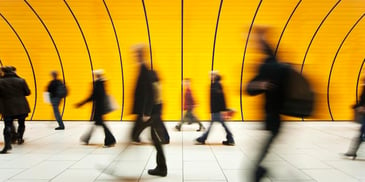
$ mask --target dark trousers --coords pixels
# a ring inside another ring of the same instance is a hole
[[[206,132],[200,137],[199,138],[204,141],[206,140],[209,134],[211,128],[214,122],[216,121],[222,124],[222,125],[226,132],[226,135],[227,141],[232,142],[234,142],[233,136],[231,132],[226,125],[220,113],[212,113],[211,115],[212,119],[208,128]]]
[[[156,157],[157,168],[161,170],[167,170],[166,161],[163,149],[161,143],[166,140],[166,137],[164,131],[164,126],[161,117],[161,113],[162,105],[160,104],[158,104],[154,106],[154,107],[151,118],[151,136],[153,143],[154,147],[155,147],[157,152]]]
[[[143,130],[152,124],[150,123],[152,122],[144,122],[143,119],[143,114],[139,114],[136,119],[133,127],[131,137],[133,141],[140,141],[139,137]]]
[[[59,127],[60,127],[64,128],[64,124],[63,123],[62,118],[59,111],[59,107],[61,99],[62,98],[55,97],[50,99],[51,101],[52,106],[55,118],[59,125]]]
[[[353,140],[349,150],[347,153],[350,154],[356,154],[358,150],[360,147],[361,143],[362,143],[365,132],[365,117],[363,114],[362,117],[361,121],[362,119],[362,121],[359,133],[359,135]]]
[[[17,119],[18,121],[18,125],[17,134],[16,138],[21,139],[23,138],[23,136],[25,129],[25,118],[29,115],[27,114],[20,114],[22,115],[4,116],[4,120],[5,126],[3,131],[5,146],[5,148],[11,148],[11,138],[13,137],[12,134],[12,127],[15,130],[13,123],[14,119]]]
[[[259,169],[261,164],[268,152],[275,138],[278,136],[280,128],[280,115],[276,113],[266,114],[266,129],[270,131],[271,132],[269,137],[263,142],[263,146],[258,156],[257,162],[255,166],[256,171],[258,169]]]
[[[115,138],[109,129],[105,124],[103,121],[102,114],[95,113],[94,117],[95,123],[95,125],[91,127],[89,131],[82,137],[82,140],[86,142],[87,144],[90,139],[94,130],[95,126],[99,126],[103,127],[105,136],[104,141],[104,145],[109,145],[117,143]]]

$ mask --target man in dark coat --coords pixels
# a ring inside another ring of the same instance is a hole
[[[220,82],[221,78],[221,77],[217,72],[213,71],[211,75],[212,83],[211,81],[210,94],[210,103],[211,117],[211,121],[209,126],[207,130],[203,135],[196,139],[197,144],[205,144],[205,141],[207,138],[213,123],[217,121],[221,123],[226,132],[226,138],[227,140],[222,142],[222,144],[227,145],[235,145],[235,144],[232,133],[231,132],[226,125],[223,116],[225,114],[223,113],[227,111],[224,94],[222,86]]]
[[[105,113],[106,106],[105,105],[106,93],[105,91],[104,80],[102,76],[103,72],[102,70],[95,70],[93,73],[95,77],[95,80],[93,86],[93,90],[91,94],[88,98],[81,102],[77,104],[76,103],[76,107],[80,107],[86,103],[92,101],[94,104],[94,111],[93,120],[95,121],[95,125],[98,126],[102,126],[104,130],[105,136],[104,143],[104,147],[108,147],[113,146],[116,142],[115,138],[103,121],[103,116]],[[85,134],[81,139],[85,144],[88,144],[94,129],[94,127],[92,127],[90,131]]]
[[[268,138],[264,143],[263,148],[260,154],[255,167],[255,172],[254,177],[257,182],[264,176],[266,172],[265,168],[261,166],[261,163],[265,157],[272,143],[279,133],[281,123],[280,114],[281,109],[284,102],[285,94],[285,88],[287,83],[288,67],[278,62],[271,48],[265,39],[266,29],[257,28],[258,43],[261,47],[262,51],[266,56],[262,65],[260,66],[258,74],[249,83],[246,88],[248,93],[251,95],[265,94],[265,120],[266,130],[269,130],[271,134]]]
[[[62,99],[58,94],[57,96],[57,91],[58,87],[61,87],[63,83],[62,82],[62,81],[58,79],[58,74],[56,71],[52,71],[51,74],[52,78],[53,78],[51,82],[49,84],[47,88],[47,92],[48,91],[50,95],[50,99],[54,113],[54,114],[59,126],[54,130],[64,130],[64,124],[62,120],[62,118],[60,114],[59,109],[60,102]]]
[[[7,153],[8,150],[12,149],[11,144],[11,129],[13,126],[13,120],[16,119],[18,120],[18,124],[17,139],[18,144],[24,143],[23,136],[25,129],[25,119],[30,111],[29,105],[26,96],[30,96],[30,91],[28,86],[25,80],[16,75],[12,67],[2,67],[3,77],[0,81],[0,95],[2,103],[2,112],[5,124],[4,131],[4,140],[5,144],[3,149],[0,153]]]
[[[151,123],[147,122],[143,122],[148,120],[148,118],[147,114],[151,112],[146,110],[146,105],[150,105],[152,104],[147,102],[152,102],[149,98],[153,97],[152,92],[151,94],[152,86],[151,81],[149,75],[149,71],[144,62],[144,46],[138,45],[140,46],[135,47],[135,54],[137,61],[137,62],[140,66],[140,69],[135,89],[134,96],[133,110],[132,113],[137,115],[137,117],[134,124],[131,135],[132,142],[139,143],[140,143],[140,139],[139,137],[141,133],[146,127],[150,126]]]

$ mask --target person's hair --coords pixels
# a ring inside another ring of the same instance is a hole
[[[58,74],[58,72],[54,70],[52,72],[51,70],[51,75],[53,78],[57,78]]]

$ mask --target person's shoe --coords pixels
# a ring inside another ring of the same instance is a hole
[[[169,144],[171,142],[169,141],[162,141],[161,144]]]
[[[80,140],[84,145],[88,145],[89,143],[89,139],[88,139],[81,137]]]
[[[104,144],[103,148],[105,148],[114,147],[116,143],[114,142],[115,143],[108,144]]]
[[[66,128],[62,127],[59,127],[55,128],[55,130],[64,130]]]
[[[203,126],[201,127],[197,130],[195,131],[199,132],[205,130],[205,127]]]
[[[177,125],[176,124],[175,128],[177,131],[181,131],[181,126]]]
[[[196,144],[200,145],[204,145],[205,144],[205,140],[201,139],[202,138],[198,138],[194,141],[196,141]]]
[[[0,151],[1,154],[6,154],[8,150],[11,150],[13,148],[11,146],[7,146],[6,148],[6,145],[2,151]]]
[[[17,138],[17,143],[20,145],[24,143],[24,139],[19,138],[18,140]]]
[[[259,166],[256,171],[255,174],[255,180],[253,181],[258,182],[259,182],[262,177],[267,173],[267,170],[263,167]]]
[[[223,141],[222,144],[225,145],[234,146],[235,144],[235,142],[234,141],[230,141],[226,140],[228,141]]]
[[[156,167],[157,168],[148,170],[148,174],[151,175],[159,176],[163,177],[167,176],[167,169],[163,170]]]
[[[355,153],[345,153],[344,156],[348,157],[352,157],[353,160],[355,160],[357,156],[357,154]]]
[[[138,138],[136,139],[132,139],[131,143],[133,144],[137,144],[135,145],[141,144],[141,140]]]

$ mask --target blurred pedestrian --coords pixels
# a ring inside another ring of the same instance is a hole
[[[259,68],[258,74],[249,83],[246,88],[248,93],[251,95],[265,94],[265,118],[266,130],[270,130],[270,135],[264,143],[262,149],[259,154],[254,170],[255,170],[254,177],[254,181],[258,182],[265,174],[267,170],[261,166],[261,163],[264,159],[272,143],[279,133],[281,123],[280,112],[284,101],[285,95],[285,88],[287,80],[288,69],[284,64],[280,64],[277,60],[271,48],[267,42],[266,37],[266,28],[257,28],[256,31],[257,40],[262,52],[266,55],[263,62]]]
[[[185,112],[183,120],[178,124],[174,127],[179,131],[181,131],[181,129],[182,125],[186,122],[188,122],[189,125],[193,123],[195,123],[199,124],[199,127],[197,131],[200,131],[206,129],[193,113],[193,109],[195,108],[195,104],[191,89],[190,83],[190,79],[188,78],[187,77],[184,81],[185,92],[184,97],[184,107],[183,109],[187,112]]]
[[[225,123],[224,117],[227,110],[224,94],[222,85],[220,84],[221,77],[216,71],[212,71],[211,76],[210,98],[211,121],[207,130],[203,135],[196,139],[197,144],[205,144],[205,142],[207,138],[211,128],[214,122],[217,121],[222,124],[222,125],[226,132],[226,138],[227,140],[222,142],[222,144],[227,145],[235,145],[235,144],[232,133],[231,132],[228,128]]]
[[[155,147],[157,152],[156,157],[156,162],[157,166],[153,169],[148,170],[148,174],[153,175],[162,176],[166,176],[167,174],[167,170],[166,161],[163,149],[161,144],[165,144],[169,142],[169,136],[166,129],[161,117],[162,113],[162,101],[161,88],[158,76],[157,76],[156,72],[152,71],[150,71],[152,84],[152,88],[153,88],[151,92],[153,92],[152,97],[146,99],[151,100],[152,98],[153,102],[153,103],[150,122],[151,122],[151,136],[153,143],[154,147]],[[148,102],[146,103],[150,103],[152,102]]]
[[[136,114],[137,116],[132,130],[131,137],[132,142],[136,143],[140,143],[141,142],[140,137],[141,132],[151,124],[150,122],[144,122],[143,119],[146,115],[147,114],[146,107],[147,102],[146,102],[149,98],[147,97],[151,97],[152,93],[150,93],[152,89],[152,86],[150,82],[149,74],[149,70],[146,65],[145,62],[145,46],[141,44],[134,46],[134,51],[133,49],[136,59],[136,61],[139,66],[140,67],[139,72],[137,79],[134,95],[134,98],[132,114]]]
[[[30,109],[26,96],[30,96],[30,91],[28,86],[25,80],[19,77],[15,72],[15,67],[2,67],[1,70],[3,75],[0,81],[0,93],[2,108],[2,112],[4,120],[5,125],[3,135],[4,133],[4,143],[5,141],[4,147],[1,153],[7,153],[7,151],[12,149],[11,142],[11,132],[13,125],[13,120],[18,119],[18,127],[16,135],[18,145],[24,143],[23,137],[25,129],[25,120],[29,113]]]
[[[106,125],[103,120],[103,116],[106,112],[106,110],[108,106],[105,105],[106,94],[104,81],[103,74],[104,70],[94,70],[93,73],[95,78],[91,95],[86,99],[76,104],[76,108],[80,107],[86,103],[92,101],[94,105],[94,110],[93,119],[95,122],[95,126],[99,126],[103,127],[105,135],[104,143],[104,147],[109,147],[113,146],[116,142],[115,138],[109,129]],[[86,134],[81,137],[81,141],[85,143],[86,144],[88,144],[94,130],[94,125]]]
[[[62,118],[60,114],[59,107],[61,101],[63,97],[64,96],[59,94],[59,90],[64,88],[64,85],[61,80],[58,79],[58,75],[57,71],[53,71],[51,72],[52,80],[48,85],[47,90],[49,93],[50,99],[52,106],[54,115],[59,126],[54,130],[64,130],[65,128]]]
[[[348,150],[344,155],[348,157],[352,157],[353,160],[355,160],[357,156],[357,152],[360,147],[360,146],[364,139],[365,131],[365,84],[363,84],[362,92],[360,96],[360,99],[358,103],[353,106],[355,107],[353,107],[359,116],[359,121],[361,125],[359,132],[356,138],[354,138]]]

